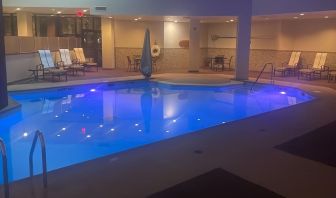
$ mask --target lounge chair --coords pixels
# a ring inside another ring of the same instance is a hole
[[[214,58],[213,69],[216,71],[218,71],[220,68],[223,72],[224,68],[224,60],[225,60],[224,56],[217,56]]]
[[[82,71],[84,76],[85,74],[85,68],[84,66],[80,64],[75,61],[73,62],[71,59],[71,57],[69,49],[59,49],[61,60],[61,62],[64,68],[65,68],[72,71],[73,75],[75,75],[78,71]]]
[[[54,80],[54,77],[57,76],[59,77],[59,80],[61,80],[61,76],[65,76],[65,80],[67,80],[67,70],[64,69],[57,66],[56,67],[52,58],[50,50],[38,50],[39,55],[41,62],[41,64],[36,67],[39,67],[38,70],[42,71],[43,79],[44,79],[46,75],[50,75],[52,76],[52,80]]]
[[[319,76],[320,79],[322,79],[322,73],[324,72],[328,73],[329,67],[325,66],[326,59],[327,57],[327,53],[317,53],[315,57],[315,59],[313,65],[306,65],[304,69],[300,69],[299,72],[298,79],[303,76],[304,77],[309,78],[309,80],[310,80],[316,76]]]
[[[274,76],[275,76],[276,72],[280,72],[284,77],[286,74],[287,73],[294,72],[295,75],[300,58],[301,52],[292,52],[289,62],[282,63],[282,65],[283,66],[274,68]]]
[[[228,69],[231,70],[231,66],[232,62],[234,56],[232,56],[228,59],[224,59],[224,69],[226,65],[227,67],[228,65]]]
[[[135,71],[136,69],[135,70],[136,66],[135,62],[132,62],[131,58],[129,57],[131,56],[127,56],[128,66],[127,71]]]
[[[90,62],[89,59],[86,58],[84,54],[83,48],[74,48],[74,50],[78,63],[79,63],[85,66],[86,67],[96,67],[97,73],[98,71],[98,64],[93,62]]]

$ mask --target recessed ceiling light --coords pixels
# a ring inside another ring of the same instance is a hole
[[[111,17],[107,17],[111,19],[114,17],[110,16]]]
[[[176,20],[173,22],[177,23],[179,21]]]
[[[57,14],[61,14],[62,12],[61,11],[57,11]]]
[[[300,13],[300,16],[304,16],[305,14],[304,13]]]
[[[138,21],[138,18],[135,18],[134,21]]]
[[[329,18],[329,16],[324,16],[325,19]]]
[[[20,8],[16,8],[16,11],[20,11],[22,9]]]
[[[232,20],[231,18],[230,22],[234,22],[233,18]]]
[[[300,17],[293,17],[294,19],[298,19]]]
[[[143,18],[139,17],[138,20],[141,20]]]
[[[55,15],[50,15],[52,17]]]
[[[226,23],[227,23],[231,22],[227,20]]]
[[[55,11],[55,9],[50,9],[51,11]]]
[[[85,13],[89,10],[86,9],[84,9],[83,12]]]

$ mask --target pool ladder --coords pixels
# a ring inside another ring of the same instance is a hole
[[[42,172],[43,178],[43,187],[46,188],[47,188],[47,167],[46,156],[46,152],[45,141],[43,133],[38,130],[35,133],[32,145],[30,152],[29,159],[29,163],[30,177],[33,177],[34,173],[33,172],[33,156],[35,149],[37,141],[38,140],[40,141],[41,147],[42,156],[42,160],[43,174]]]
[[[30,176],[31,178],[33,175],[33,156],[37,141],[39,139],[41,146],[42,155],[43,175],[43,187],[47,189],[47,172],[46,153],[45,141],[44,138],[43,133],[38,130],[38,131],[35,132],[35,134],[30,152],[29,158],[29,162]],[[6,147],[4,142],[0,137],[0,149],[2,158],[3,168],[4,194],[4,198],[9,198],[9,185],[7,159]]]
[[[271,84],[274,84],[274,67],[273,63],[268,63],[264,64],[264,65],[262,69],[257,77],[255,83],[254,81],[251,87],[251,91],[252,91],[255,85],[258,81],[263,73],[264,73],[265,69],[269,66],[271,67],[271,77],[270,75]]]
[[[3,173],[4,189],[4,196],[5,198],[9,198],[9,189],[8,174],[7,157],[6,149],[4,141],[0,138],[0,147],[2,159],[3,167]]]

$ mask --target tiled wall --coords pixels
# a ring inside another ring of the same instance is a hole
[[[274,64],[274,66],[281,66],[283,62],[288,62],[292,51],[268,50],[254,49],[250,49],[250,56],[249,71],[260,71],[264,64],[269,62]],[[223,48],[209,48],[207,53],[209,57],[219,55],[224,55],[228,57],[237,55],[235,49]],[[313,64],[315,57],[317,52],[307,51],[302,51],[300,62],[301,65]],[[326,65],[331,67],[331,69],[336,69],[336,52],[329,52],[326,61]],[[233,67],[235,67],[235,60],[233,63]]]
[[[161,49],[161,54],[159,59],[157,63],[161,71],[174,71],[178,70],[185,71],[188,69],[188,64],[189,56],[188,49],[178,48],[168,48],[164,49]],[[290,57],[292,51],[267,50],[259,49],[251,49],[250,54],[250,71],[260,71],[265,63],[272,63],[276,66],[281,66],[281,64],[288,61]],[[224,55],[227,57],[234,56],[231,66],[235,68],[236,63],[235,59],[236,55],[236,50],[232,48],[201,48],[201,54],[203,62],[200,64],[205,67],[207,62],[207,57],[212,57],[218,55]],[[133,57],[135,55],[139,55],[142,53],[141,48],[116,48],[116,64],[117,68],[127,68],[127,56]],[[313,64],[315,56],[317,52],[302,51],[300,63],[304,65],[309,64]],[[330,65],[336,70],[336,53],[328,53],[326,65]]]
[[[189,56],[188,49],[178,48],[167,48],[165,49],[161,49],[160,57],[159,58],[157,62],[157,65],[161,72],[162,71],[183,70],[187,70],[188,68],[189,60]],[[130,56],[131,58],[135,55],[141,55],[143,49],[139,48],[116,48],[116,66],[117,68],[126,69],[128,65],[127,56]]]

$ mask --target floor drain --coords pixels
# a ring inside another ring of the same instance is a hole
[[[197,154],[203,154],[203,151],[201,150],[195,150],[194,153]]]

